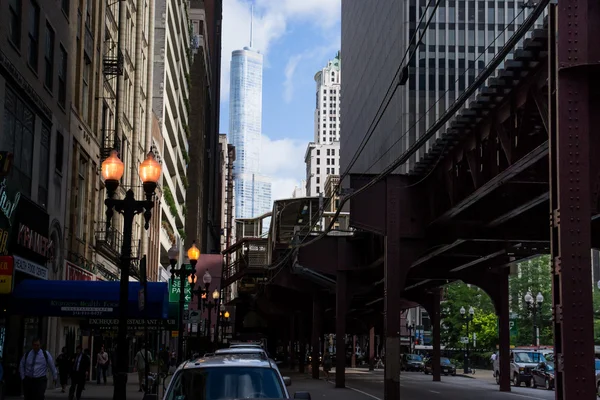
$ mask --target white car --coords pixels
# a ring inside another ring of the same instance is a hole
[[[291,385],[291,379],[283,376],[271,361],[260,356],[252,358],[229,354],[191,360],[183,363],[179,366],[170,382],[164,395],[164,400],[181,399],[202,399],[207,400],[230,399],[290,399],[287,387]],[[306,392],[295,392],[294,399],[311,399],[310,394]]]

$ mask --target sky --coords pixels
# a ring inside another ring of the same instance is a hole
[[[229,133],[229,87],[231,52],[249,45],[250,33],[251,5],[254,4],[254,23],[253,48],[264,54],[261,173],[272,178],[272,200],[291,197],[294,189],[305,176],[304,157],[307,145],[314,137],[315,84],[314,75],[327,64],[328,60],[333,59],[340,48],[341,34],[341,0],[224,0],[223,17],[222,69],[221,88],[221,112],[220,133]]]

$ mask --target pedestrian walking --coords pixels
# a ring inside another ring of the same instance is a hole
[[[101,374],[103,377],[103,381],[105,385],[107,381],[106,377],[109,361],[108,353],[105,350],[104,345],[102,345],[97,355],[96,375],[97,379],[97,384],[101,384]]]
[[[332,366],[332,359],[330,353],[326,350],[324,355],[323,358],[323,369],[325,376],[325,378],[328,382],[329,378],[329,374],[331,370]]]
[[[55,365],[51,355],[45,350],[41,349],[41,341],[37,338],[32,341],[32,349],[25,353],[21,360],[19,370],[23,385],[24,400],[44,400],[47,383],[48,368],[52,373],[55,386],[57,378],[57,373]]]
[[[85,386],[89,377],[89,368],[91,365],[91,354],[89,348],[87,348],[83,350],[84,355],[87,356],[88,362],[88,366],[86,369],[86,374],[83,384],[82,390],[86,390],[86,388]]]
[[[67,352],[67,348],[63,346],[61,353],[57,356],[56,360],[56,364],[58,368],[59,377],[60,383],[62,389],[62,393],[65,393],[66,386],[68,385],[68,379],[70,371],[71,365],[71,360]]]
[[[145,346],[143,343],[141,347],[134,358],[135,366],[138,374],[139,388],[139,392],[143,392],[143,385],[145,381],[146,363],[146,355]],[[147,352],[148,358],[148,363],[152,362],[152,356],[150,352]]]
[[[90,359],[87,354],[82,352],[82,348],[79,344],[76,349],[76,354],[73,360],[71,371],[71,386],[69,392],[69,400],[75,399],[80,400],[82,392],[84,389],[84,385],[89,373]]]

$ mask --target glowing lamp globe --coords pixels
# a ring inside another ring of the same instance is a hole
[[[161,175],[161,166],[156,160],[153,152],[151,150],[147,155],[146,159],[140,164],[139,171],[139,176],[143,183],[145,192],[148,193],[153,193],[156,187]]]
[[[193,274],[188,276],[188,281],[190,285],[194,285],[196,281],[196,276]]]
[[[230,313],[227,311],[225,311],[224,316],[227,320],[230,316]]]
[[[216,288],[212,294],[213,301],[214,300],[218,300],[219,298],[219,293]]]
[[[196,262],[199,258],[200,254],[200,250],[196,247],[195,242],[194,242],[187,252],[188,257],[191,262]]]
[[[124,173],[124,166],[123,162],[119,159],[117,150],[112,150],[109,157],[102,162],[102,175],[105,181],[108,190],[114,192],[119,185],[119,181],[122,177]]]

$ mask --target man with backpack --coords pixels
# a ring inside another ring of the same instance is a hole
[[[57,380],[57,373],[55,365],[51,355],[45,350],[41,349],[40,340],[36,338],[32,342],[32,349],[25,353],[21,360],[19,370],[23,385],[24,400],[44,400],[47,386],[47,374],[49,368],[52,373],[55,387]]]

